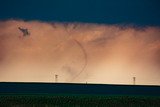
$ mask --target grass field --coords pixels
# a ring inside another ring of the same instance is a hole
[[[87,95],[0,95],[0,107],[160,107],[160,97],[146,96],[105,96]]]
[[[63,83],[29,83],[5,82],[1,82],[0,85],[0,107],[160,107],[160,87],[158,86],[133,85],[122,85],[100,84],[93,84]]]

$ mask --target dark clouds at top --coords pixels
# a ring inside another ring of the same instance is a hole
[[[160,24],[160,11],[159,13],[160,8],[160,4],[159,0],[1,0],[0,3],[0,14],[1,12],[0,18],[1,20],[10,19],[15,19],[36,20],[50,21],[69,22],[84,22],[95,23],[116,24],[133,24],[143,26],[153,25],[154,26],[159,26]]]

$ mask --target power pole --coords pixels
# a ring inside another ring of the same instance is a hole
[[[55,75],[55,81],[57,84],[58,80],[58,75]]]
[[[133,85],[137,84],[136,83],[136,77],[133,77]]]

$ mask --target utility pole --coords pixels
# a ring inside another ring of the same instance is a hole
[[[59,82],[58,81],[58,75],[56,73],[55,78],[55,83]]]
[[[136,83],[136,77],[133,77],[133,85],[137,84]]]

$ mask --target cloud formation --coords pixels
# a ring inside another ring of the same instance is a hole
[[[0,24],[0,81],[25,81],[48,82],[54,82],[54,75],[58,74],[58,82],[87,82],[97,83],[124,84],[132,84],[132,77],[136,77],[137,84],[155,84],[160,85],[160,27],[134,27],[130,26],[110,25],[104,25],[81,23],[65,23],[47,22],[33,21],[11,20],[6,21],[1,21]],[[18,30],[18,27],[28,28],[31,34],[31,35],[27,37],[23,37],[23,33]]]

